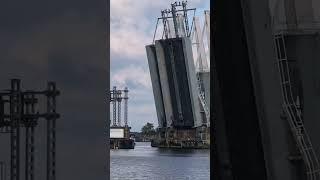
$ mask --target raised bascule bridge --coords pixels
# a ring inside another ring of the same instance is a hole
[[[157,20],[156,27],[153,40],[151,44],[146,46],[147,55],[154,97],[157,114],[159,128],[158,138],[153,141],[153,146],[172,148],[208,148],[210,143],[210,67],[210,24],[210,12],[206,11],[201,15],[203,21],[202,26],[199,17],[195,16],[196,8],[187,8],[187,2],[184,1],[172,3],[170,9],[161,10],[161,16]],[[157,37],[160,28],[162,31],[159,39]]]

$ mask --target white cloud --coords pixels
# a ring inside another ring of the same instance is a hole
[[[151,116],[152,116],[153,112],[155,111],[154,107],[149,105],[150,104],[144,104],[140,106],[134,106],[130,107],[130,111],[138,115]]]
[[[170,3],[175,2],[171,0],[115,0],[111,0],[111,13],[110,38],[111,48],[111,52],[118,55],[125,56],[131,60],[141,60],[145,55],[145,45],[150,44],[152,41],[154,31],[157,18],[160,16],[160,12],[162,9],[166,9],[170,7]],[[195,7],[201,3],[202,3],[206,0],[191,0],[193,1],[188,1],[189,7]]]
[[[127,84],[131,84],[135,86],[141,86],[141,88],[144,88],[151,89],[151,84],[150,75],[148,71],[139,66],[129,65],[128,66],[113,73],[112,72],[111,80],[112,78],[112,83],[114,86],[118,86],[120,89],[127,85]]]

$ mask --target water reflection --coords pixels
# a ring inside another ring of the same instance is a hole
[[[208,150],[198,149],[194,150],[190,149],[185,150],[173,149],[164,149],[152,148],[149,143],[143,143],[137,142],[135,149],[131,150],[111,150],[111,180],[134,179],[167,180],[180,179],[205,180],[209,179],[210,163],[210,151]]]

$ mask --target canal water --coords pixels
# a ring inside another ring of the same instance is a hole
[[[151,147],[149,142],[136,142],[135,149],[126,150],[122,149],[114,150],[110,150],[110,156],[111,160],[110,164],[111,168],[111,180],[210,180],[210,151],[201,149],[195,150],[178,150],[160,149]]]

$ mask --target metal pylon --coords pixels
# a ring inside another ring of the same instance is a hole
[[[19,180],[20,178],[20,173],[19,175],[20,169],[20,132],[21,110],[21,103],[20,80],[16,79],[12,79],[11,81],[11,85],[10,106],[11,126],[11,156],[11,166],[10,179],[13,180]]]
[[[129,88],[125,87],[124,92],[124,122],[125,126],[128,126],[128,89]]]
[[[56,112],[56,86],[54,82],[48,82],[47,91],[47,142],[47,180],[55,180],[56,178],[56,170],[55,172],[56,166],[56,142],[56,119],[57,117],[55,116]]]
[[[118,90],[117,93],[117,99],[116,100],[118,104],[118,126],[121,127],[121,105],[122,99],[121,94],[121,90]]]
[[[114,86],[113,89],[112,93],[112,97],[113,101],[112,100],[113,106],[112,105],[113,111],[113,122],[112,126],[116,126],[117,122],[115,121],[117,120],[116,113],[117,112],[116,109],[116,103],[117,95],[116,91],[117,93],[116,86]]]
[[[36,124],[36,119],[30,117],[26,119],[25,120],[25,126],[26,130],[25,143],[26,147],[25,148],[25,179],[28,180],[34,180],[34,132]],[[35,112],[35,106],[36,100],[34,94],[28,95],[27,93],[23,99],[23,100],[25,104],[25,114],[27,115],[34,114]]]
[[[10,126],[6,126],[6,124],[4,116],[5,98],[4,100],[2,96],[0,96],[0,133],[11,133]]]

